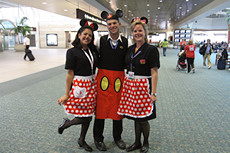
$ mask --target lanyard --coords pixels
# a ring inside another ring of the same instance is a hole
[[[132,60],[138,56],[141,52],[141,50],[139,50],[134,56],[132,52],[131,58],[130,71],[132,71]]]
[[[85,50],[82,49],[83,53],[84,52],[90,63],[91,67],[92,74],[93,74],[93,70],[94,60],[93,56],[90,50],[88,48],[89,52],[89,55],[87,54]],[[90,54],[90,58],[89,56]]]
[[[110,41],[109,41],[112,48],[112,49],[116,49],[118,44],[118,40],[115,45],[116,46],[113,46],[112,41],[111,39]]]

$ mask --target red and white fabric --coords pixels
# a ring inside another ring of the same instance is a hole
[[[118,111],[119,116],[120,115],[124,115],[129,116],[135,118],[144,118],[151,115],[154,107],[152,103],[150,94],[149,93],[149,82],[148,77],[142,76],[134,76],[134,79],[130,79],[126,76],[124,80],[120,103]]]
[[[93,116],[94,114],[96,104],[97,88],[97,84],[95,78],[93,82],[93,80],[94,76],[85,76],[87,77],[81,76],[74,76],[72,88],[70,92],[69,98],[67,102],[66,102],[64,106],[65,112],[69,115],[73,115],[76,117],[86,117]]]

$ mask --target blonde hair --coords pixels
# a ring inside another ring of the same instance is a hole
[[[148,42],[147,35],[147,30],[146,25],[139,21],[136,21],[132,23],[130,27],[130,28],[133,33],[133,31],[136,25],[140,24],[140,26],[141,24],[143,28],[145,33],[145,42]]]
[[[192,45],[193,44],[193,40],[191,39],[188,41],[188,45]]]

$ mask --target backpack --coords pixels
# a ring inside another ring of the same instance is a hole
[[[204,46],[200,47],[199,52],[201,55],[204,55],[206,50],[205,45],[202,45]]]

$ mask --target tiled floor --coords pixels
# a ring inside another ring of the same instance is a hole
[[[65,58],[66,50],[68,49],[31,49],[35,57],[35,61],[29,61],[27,58],[26,62],[23,58],[24,56],[24,52],[7,51],[1,52],[0,53],[0,83],[14,79],[27,75],[35,73],[44,70],[55,67],[65,64]]]

